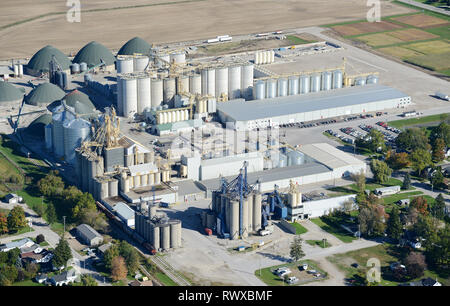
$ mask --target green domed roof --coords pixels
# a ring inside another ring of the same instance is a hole
[[[64,100],[67,106],[74,108],[75,112],[80,115],[85,115],[94,113],[96,109],[95,107],[87,95],[75,89],[62,98],[60,101],[55,102],[48,106],[48,109],[53,112],[60,104],[61,106],[61,101]]]
[[[39,72],[49,72],[49,63],[54,55],[56,60],[64,71],[70,69],[70,65],[71,63],[67,56],[57,49],[50,45],[48,45],[37,52],[33,56],[28,63],[26,67],[31,70]]]
[[[45,126],[50,123],[51,123],[52,119],[52,115],[47,113],[40,116],[31,122],[28,126],[26,130],[26,132],[35,136],[44,137],[45,133]]]
[[[92,67],[101,63],[100,58],[104,61],[107,66],[114,65],[115,59],[113,55],[110,50],[109,50],[104,46],[98,42],[92,41],[85,46],[78,52],[73,61],[75,63],[80,63],[84,62],[87,63],[88,67]]]
[[[26,97],[26,104],[36,105],[49,104],[61,99],[67,94],[61,89],[56,85],[49,83],[42,83],[32,90]]]
[[[20,100],[22,100],[24,93],[18,88],[11,84],[7,82],[1,82],[0,80],[0,102],[12,102]]]
[[[134,37],[124,44],[121,48],[118,53],[120,55],[132,55],[136,53],[144,54],[145,55],[149,55],[150,53],[151,45],[147,42],[141,38],[137,37]]]

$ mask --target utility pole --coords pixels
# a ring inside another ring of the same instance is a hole
[[[66,216],[63,216],[63,221],[64,225],[63,230],[63,240],[65,237],[65,222]]]

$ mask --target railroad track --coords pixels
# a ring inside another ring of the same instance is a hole
[[[189,282],[178,274],[173,267],[172,267],[162,258],[158,256],[152,256],[151,259],[157,266],[175,282],[179,285],[182,286],[191,286],[190,282]]]

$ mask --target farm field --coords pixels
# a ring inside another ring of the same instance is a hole
[[[392,18],[392,20],[397,21],[401,23],[416,27],[423,28],[443,25],[449,23],[448,21],[432,16],[424,14],[418,14],[414,15],[408,16],[403,16]]]
[[[0,14],[0,53],[2,59],[29,57],[45,45],[50,44],[67,53],[74,54],[87,43],[94,40],[116,50],[132,37],[139,36],[151,43],[163,43],[201,39],[205,39],[226,34],[232,35],[273,31],[283,29],[306,27],[339,22],[346,22],[362,18],[367,12],[366,2],[359,0],[336,1],[322,0],[280,1],[252,0],[243,1],[231,0],[140,0],[129,2],[114,0],[110,1],[94,0],[82,2],[81,22],[69,23],[66,18],[67,10],[65,1],[55,0],[38,1],[24,0],[4,0]],[[391,15],[410,13],[412,9],[395,4],[390,1],[381,1],[381,10]]]

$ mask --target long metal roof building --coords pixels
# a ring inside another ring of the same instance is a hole
[[[240,99],[217,103],[217,111],[222,122],[228,122],[233,123],[235,129],[249,129],[259,127],[273,126],[275,122],[279,124],[317,120],[344,115],[374,111],[398,107],[409,104],[412,100],[409,96],[391,87],[375,84],[372,85],[358,86],[314,93],[273,98],[260,100],[246,101]]]

